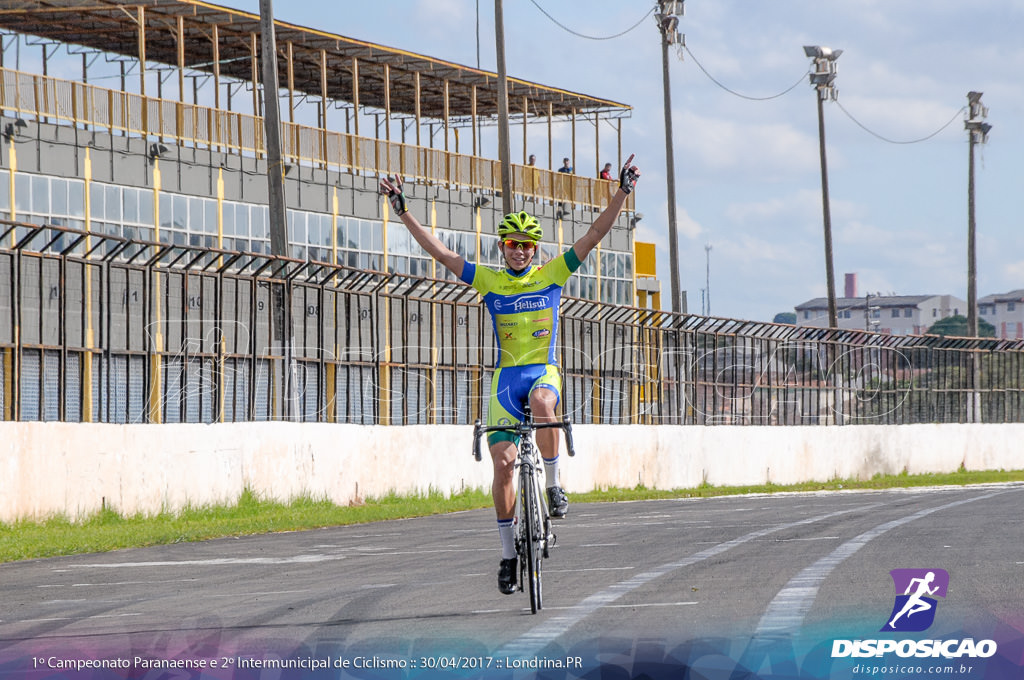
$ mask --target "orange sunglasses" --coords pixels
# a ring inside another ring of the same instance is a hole
[[[537,245],[536,242],[530,241],[522,241],[514,239],[508,239],[508,238],[501,241],[504,247],[522,250],[535,250]]]

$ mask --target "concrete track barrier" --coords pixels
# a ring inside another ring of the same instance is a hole
[[[442,425],[397,427],[269,422],[220,424],[140,425],[21,422],[0,422],[0,522],[62,514],[74,519],[106,506],[124,514],[176,511],[186,506],[235,502],[246,487],[263,497],[286,501],[304,494],[345,504],[393,492],[457,492],[465,488],[490,488],[491,465],[471,459],[471,426]],[[1024,469],[1024,425],[938,425],[818,427],[580,425],[573,427],[578,455],[570,460],[562,449],[562,481],[570,493],[610,487],[693,488],[705,482],[714,485],[786,484],[842,478],[866,479],[878,473],[947,473],[963,467],[968,470]]]

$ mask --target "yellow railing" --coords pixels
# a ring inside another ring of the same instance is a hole
[[[104,88],[90,84],[0,68],[0,110],[42,120],[80,125],[112,134],[135,135],[173,141],[182,146],[191,146],[229,153],[265,156],[262,117]],[[359,136],[285,122],[283,126],[283,154],[290,161],[348,172],[401,174],[414,180],[485,191],[501,191],[500,166],[498,161],[443,150]],[[614,182],[517,165],[513,165],[511,183],[514,194],[578,206],[605,207],[614,188]],[[633,194],[626,203],[626,210],[634,209]]]

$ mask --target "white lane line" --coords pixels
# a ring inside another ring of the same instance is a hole
[[[27,619],[18,623],[35,623],[61,621],[77,621],[97,619],[117,618],[140,616],[143,613],[124,613],[120,614],[114,614],[96,615],[85,617],[78,619],[71,617],[53,617],[47,618]]]
[[[670,607],[695,605],[700,603],[697,601],[681,601],[679,602],[649,603],[633,604],[625,604],[611,605],[607,608],[619,608],[624,609],[654,607]],[[513,611],[530,611],[529,608],[514,608],[512,609],[498,609],[474,610],[469,613],[473,614],[492,614]],[[552,606],[544,605],[543,611],[567,610],[569,611],[579,609],[581,605]]]
[[[383,552],[384,548],[376,549],[368,549],[358,548],[360,552],[353,554],[349,554],[348,558],[390,556],[419,555],[435,554],[458,553],[481,552],[498,552],[495,547],[479,548],[458,549],[412,550],[398,551],[391,549],[387,552]]]
[[[107,582],[96,583],[48,584],[38,584],[34,587],[41,589],[46,588],[89,587],[98,586],[148,585],[168,583],[194,583],[198,580],[195,578],[187,578],[185,579],[159,580],[133,581]]]
[[[613,608],[627,609],[651,607],[669,607],[695,605],[700,603],[697,601],[681,601],[679,602],[647,603],[627,604],[616,604],[610,605],[606,608]],[[581,605],[571,605],[567,606],[544,606],[543,610],[573,610],[578,609]]]
[[[583,523],[577,522],[572,525],[575,528],[585,528],[602,527],[606,528],[619,527],[625,527],[634,528],[652,526],[662,526],[666,524],[680,525],[683,524],[694,524],[690,522],[681,521],[677,522],[651,521],[640,522],[623,521],[619,522],[610,522],[604,523],[600,522],[588,523]]]
[[[835,536],[821,536],[819,537],[810,537],[787,539],[775,539],[775,542],[801,542],[808,541],[831,540],[837,540],[841,537]]]
[[[543,572],[552,573],[569,573],[588,572],[611,571],[616,571],[633,570],[637,568],[633,566],[623,566],[621,567],[602,567],[580,568],[571,568],[555,569],[545,568]]]
[[[614,601],[634,590],[677,569],[692,565],[716,556],[724,552],[769,534],[822,521],[849,513],[868,511],[884,505],[882,502],[863,506],[845,509],[806,519],[758,530],[706,549],[678,561],[664,564],[651,570],[610,586],[584,599],[568,614],[555,616],[510,642],[495,652],[494,656],[511,655],[530,656],[535,655],[546,645],[563,634],[580,621],[599,609],[610,606]]]
[[[296,590],[268,591],[253,592],[239,593],[235,593],[234,596],[240,597],[267,596],[272,595],[297,594],[311,592],[307,589],[298,589]]]
[[[143,567],[205,566],[240,565],[250,564],[255,565],[270,565],[300,563],[313,563],[345,559],[345,556],[311,554],[285,557],[237,558],[215,558],[200,560],[163,561],[80,564],[70,565],[71,568],[82,569],[130,568]]]
[[[29,619],[21,621],[20,623],[35,623],[46,622],[63,621],[74,620],[69,617],[56,617],[52,618],[45,618]]]
[[[199,579],[193,578],[186,579],[161,580],[153,581],[128,581],[114,582],[92,583],[77,583],[71,584],[71,587],[111,586],[134,585],[149,585],[163,583],[194,583]]]
[[[206,596],[212,598],[236,598],[298,594],[312,592],[308,589],[300,589],[298,590],[266,591],[262,592],[227,593],[221,594],[214,594]],[[398,584],[367,584],[348,589],[346,591],[381,589],[396,587]]]
[[[933,513],[980,500],[987,499],[1005,492],[1001,491],[978,497],[961,500],[924,510],[880,525],[844,543],[827,556],[801,571],[782,588],[768,606],[755,630],[755,636],[770,635],[790,635],[796,633],[813,604],[821,584],[837,566],[872,540],[895,528],[922,518]]]
[[[585,523],[575,522],[572,524],[573,528],[594,528],[617,527],[628,527],[634,529],[641,527],[670,525],[696,529],[712,528],[716,530],[727,528],[749,528],[753,526],[772,526],[767,524],[759,525],[754,523],[714,524],[702,521],[685,521],[682,520],[678,521],[633,523],[627,521],[603,523],[601,522]]]

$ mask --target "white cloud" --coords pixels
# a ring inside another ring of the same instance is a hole
[[[461,41],[451,41],[452,34],[451,29],[453,25],[471,26],[475,21],[475,8],[471,16],[467,16],[467,8],[472,6],[460,0],[417,0],[414,12],[416,26],[428,36],[456,43]],[[475,35],[471,35],[469,40],[464,41],[470,50],[475,54]],[[475,55],[472,61],[464,60],[464,63],[475,65]],[[438,54],[436,50],[430,54]]]
[[[754,224],[786,220],[804,222],[816,215],[821,215],[821,195],[811,190],[801,190],[788,197],[777,196],[761,201],[733,203],[725,207],[724,215],[737,225],[746,226]]]
[[[696,239],[706,232],[702,225],[690,215],[687,210],[679,206],[676,211],[677,225],[680,235],[686,238],[692,239]]]
[[[814,167],[818,164],[818,139],[783,122],[753,123],[721,117],[707,117],[687,112],[674,118],[674,136],[688,162],[715,171],[775,177]]]
[[[653,243],[667,252],[669,240],[667,222],[667,204],[662,203],[654,214],[646,214],[644,220],[637,225],[635,239],[639,241]],[[702,225],[696,220],[682,207],[678,206],[676,212],[678,237],[694,240],[702,236],[706,231]]]
[[[790,243],[785,242],[778,239],[769,239],[748,234],[743,234],[737,239],[730,240],[724,243],[712,244],[716,253],[733,263],[749,267],[757,267],[759,271],[763,271],[762,266],[778,270],[783,270],[794,265],[799,265],[802,259],[801,249]]]
[[[1003,279],[1010,281],[1016,281],[1015,288],[1024,287],[1024,260],[1017,260],[1019,261],[1010,262],[1003,265],[1001,273]]]

